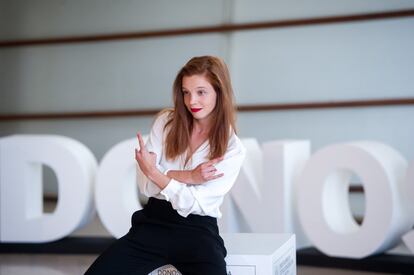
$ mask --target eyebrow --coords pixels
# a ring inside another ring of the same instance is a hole
[[[195,88],[197,89],[201,88],[205,89],[207,87],[203,86],[199,86]],[[182,88],[183,90],[186,89],[184,86]]]

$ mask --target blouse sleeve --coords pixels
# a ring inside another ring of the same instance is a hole
[[[165,169],[160,165],[160,160],[162,156],[163,140],[164,127],[167,119],[168,113],[164,113],[159,116],[155,121],[153,125],[145,145],[146,149],[150,152],[155,153],[157,157],[156,164],[157,168],[160,172],[165,173]],[[161,190],[156,184],[149,180],[141,170],[137,163],[137,183],[140,191],[144,196],[150,197],[159,194]]]
[[[222,177],[212,180],[200,185],[188,185],[173,179],[171,179],[168,185],[160,192],[166,199],[166,200],[171,202],[172,206],[181,216],[186,217],[190,214],[207,215],[211,213],[215,213],[222,202],[225,194],[228,193],[236,180],[245,157],[245,150],[240,140],[234,136],[225,155],[223,160],[215,165],[217,169],[220,173],[225,173]]]

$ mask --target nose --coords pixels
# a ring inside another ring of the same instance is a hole
[[[195,105],[197,102],[197,97],[195,95],[191,94],[190,95],[190,102],[189,100],[190,105]]]

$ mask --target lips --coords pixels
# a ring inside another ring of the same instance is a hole
[[[195,113],[200,111],[201,110],[203,109],[201,108],[191,108],[191,112]]]

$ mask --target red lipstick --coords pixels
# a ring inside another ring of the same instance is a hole
[[[191,112],[195,113],[201,110],[203,108],[191,108]]]

